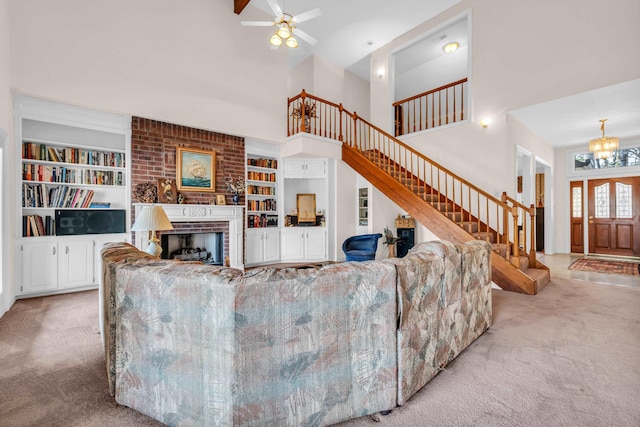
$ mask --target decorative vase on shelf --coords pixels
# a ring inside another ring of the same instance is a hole
[[[239,193],[234,193],[232,197],[232,200],[234,205],[238,205],[240,198]]]

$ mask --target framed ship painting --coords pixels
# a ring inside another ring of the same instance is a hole
[[[211,192],[215,192],[215,152],[181,147],[177,147],[176,158],[176,171],[177,175],[176,180],[178,191],[188,191]]]

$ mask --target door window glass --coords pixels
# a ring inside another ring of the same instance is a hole
[[[582,187],[572,187],[572,217],[577,218],[582,217],[582,210],[583,212],[582,203]]]
[[[606,183],[599,186],[595,187],[595,218],[610,218],[609,197],[609,183]]]
[[[620,183],[616,183],[616,218],[632,218],[632,185],[628,185]]]

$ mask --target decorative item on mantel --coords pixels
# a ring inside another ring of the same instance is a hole
[[[234,181],[230,174],[226,180],[226,185],[228,190],[232,192],[232,200],[234,205],[238,205],[240,198],[240,193],[243,193],[245,189],[245,185],[244,178],[240,176]]]
[[[395,244],[403,239],[394,236],[392,231],[387,227],[384,228],[383,239],[384,239],[383,243],[389,247],[389,258],[391,258],[395,257]]]
[[[134,188],[133,195],[136,200],[141,203],[155,203],[157,200],[157,188],[156,184],[149,182],[137,184]]]

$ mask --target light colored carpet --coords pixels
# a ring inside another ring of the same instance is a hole
[[[405,404],[377,423],[366,417],[341,423],[339,427],[370,426],[640,426],[640,288],[631,288],[560,279],[554,279],[538,296],[530,296],[493,290],[494,325],[451,364]],[[18,301],[0,321],[0,426],[45,426],[154,426],[160,423],[127,408],[119,407],[108,394],[98,330],[97,291]]]

